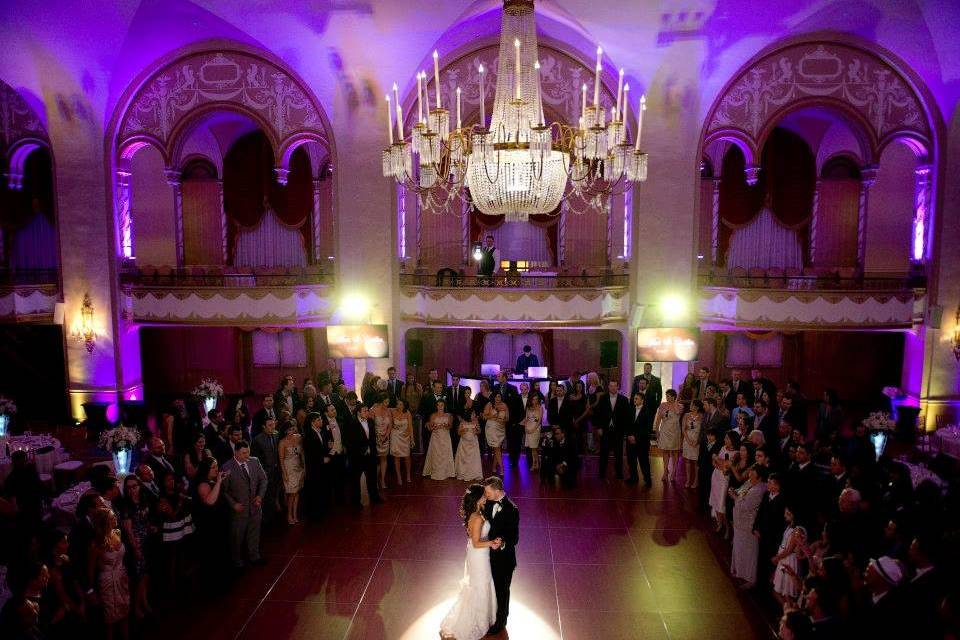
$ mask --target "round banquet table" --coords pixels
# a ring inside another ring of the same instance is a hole
[[[91,485],[88,481],[83,481],[69,488],[55,498],[51,503],[51,509],[49,523],[55,526],[69,527],[77,520],[75,515],[77,504],[81,496],[91,490]]]
[[[0,482],[4,481],[12,468],[11,456],[13,452],[20,450],[26,451],[29,457],[36,465],[38,473],[52,475],[54,466],[68,459],[59,440],[48,434],[35,434],[26,433],[18,436],[11,436],[1,440],[0,453]],[[49,452],[39,453],[37,452],[48,447],[52,448]]]
[[[934,438],[936,442],[937,449],[946,455],[956,459],[960,459],[960,426],[956,425],[952,425],[938,430],[934,433]]]

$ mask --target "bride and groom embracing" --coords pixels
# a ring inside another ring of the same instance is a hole
[[[480,484],[472,484],[464,494],[460,511],[468,535],[464,573],[456,601],[441,623],[440,636],[443,640],[478,640],[485,636],[498,634],[505,628],[509,610],[510,586],[516,563],[515,547],[519,538],[519,511],[516,505],[505,495],[501,478],[492,476]]]

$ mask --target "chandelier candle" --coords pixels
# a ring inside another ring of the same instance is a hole
[[[619,71],[618,87],[617,92],[617,98],[616,105],[613,117],[613,121],[619,121],[620,119],[621,102],[623,94],[624,69],[622,67]]]
[[[485,104],[485,88],[484,84],[485,76],[484,77],[485,70],[483,64],[479,64],[480,102],[480,129],[486,129]]]
[[[441,109],[440,87],[438,54],[438,50],[434,50],[433,54],[435,82],[436,100],[436,108]]]
[[[521,98],[521,77],[520,43],[519,39],[514,39],[515,57],[515,70],[514,74],[515,80],[515,99],[520,100]]]
[[[585,122],[586,116],[587,94],[587,84],[583,82],[582,89],[582,98],[581,119],[581,123]]]
[[[422,78],[419,72],[417,75],[417,101],[418,115],[417,122],[420,123],[423,121],[423,115],[421,98],[421,94]]]
[[[387,94],[386,97],[388,120],[388,128],[389,144],[392,146],[394,143],[393,132],[392,109],[391,104],[391,100],[389,94]]]
[[[461,88],[457,86],[456,91],[456,115],[457,129],[461,129]]]
[[[396,104],[398,137],[402,141],[404,137],[403,133],[402,114],[402,109],[398,94],[398,85],[394,82],[393,87],[394,99]]]
[[[600,75],[602,66],[601,62],[602,54],[602,47],[597,47],[597,58],[594,89],[593,107],[599,107],[599,102]]]
[[[645,107],[645,94],[641,96],[638,108],[638,120],[636,136],[635,147],[635,151],[639,153],[640,147],[640,143],[642,126],[643,114]]]

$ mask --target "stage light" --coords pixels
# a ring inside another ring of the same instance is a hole
[[[481,246],[478,244],[473,247],[473,257],[475,261],[481,261],[483,256],[481,249]]]
[[[371,308],[371,303],[367,297],[358,293],[351,293],[342,298],[339,310],[343,318],[354,320],[368,320]]]
[[[664,322],[670,324],[687,319],[689,312],[688,308],[689,304],[687,298],[678,294],[667,294],[660,301],[659,307],[661,318]]]

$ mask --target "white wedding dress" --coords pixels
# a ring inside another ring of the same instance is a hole
[[[458,640],[478,640],[484,636],[496,619],[497,601],[490,567],[489,548],[474,548],[468,536],[466,547],[466,554],[463,577],[460,583],[460,590],[455,602],[441,623],[441,635]],[[490,529],[490,522],[485,520],[481,530],[481,539],[486,540]]]

